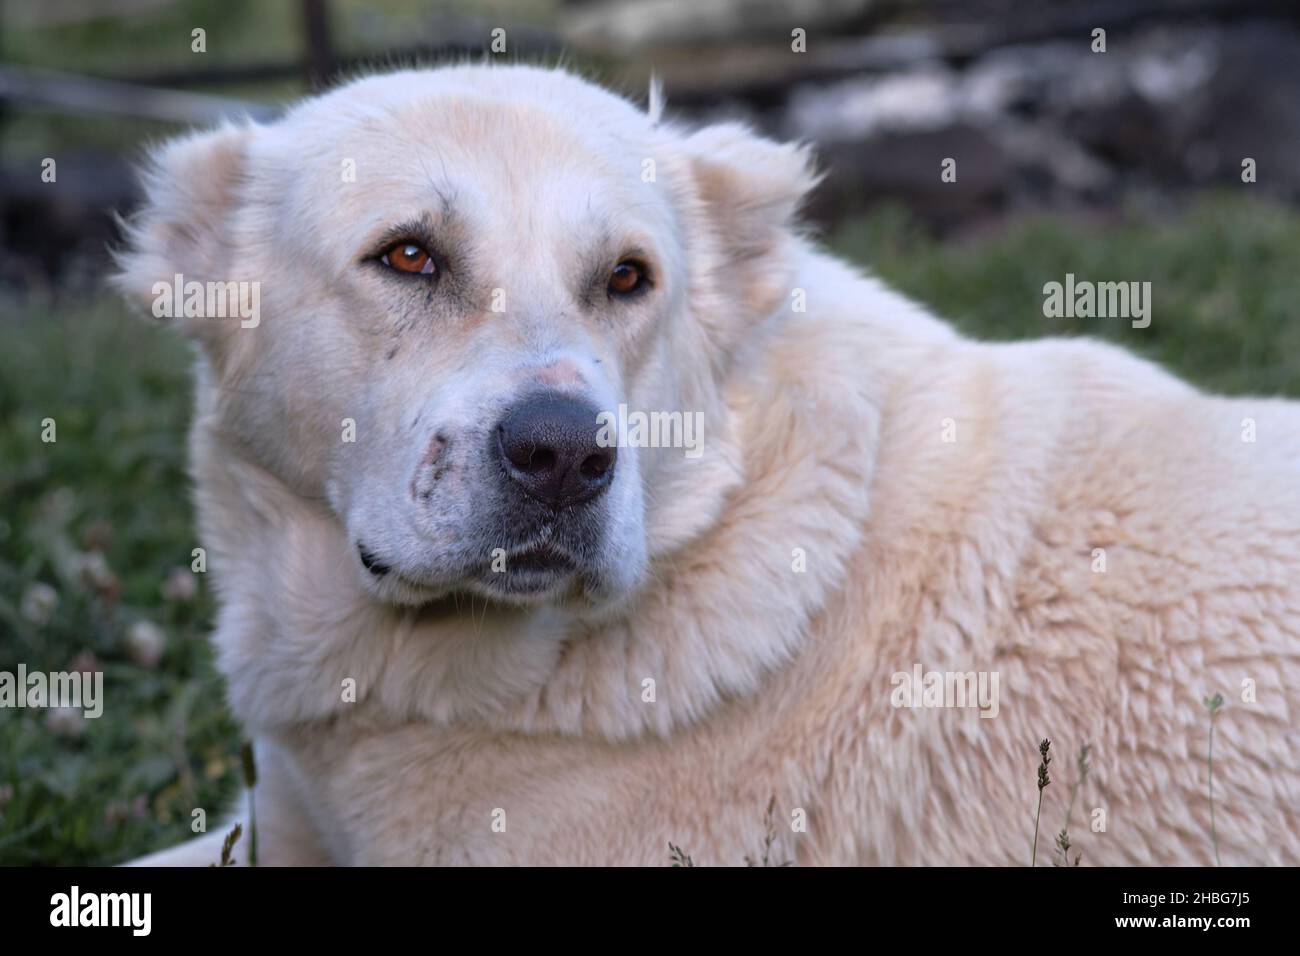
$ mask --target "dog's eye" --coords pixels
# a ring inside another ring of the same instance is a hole
[[[608,289],[611,294],[619,296],[625,296],[637,292],[644,286],[646,279],[646,269],[643,263],[633,259],[626,259],[619,262],[612,271],[609,278]]]
[[[401,241],[388,248],[381,258],[383,264],[397,271],[409,274],[430,275],[436,273],[436,266],[430,253],[417,243]]]

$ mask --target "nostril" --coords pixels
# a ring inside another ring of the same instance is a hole
[[[592,480],[597,479],[605,475],[613,463],[614,456],[606,448],[588,456],[580,465],[580,472],[583,477]]]
[[[514,469],[523,474],[543,478],[556,468],[557,461],[556,452],[549,445],[539,444],[536,436],[528,433],[528,429],[511,429],[504,424],[498,426],[497,433],[499,447],[502,455]]]
[[[545,475],[554,469],[556,462],[556,454],[549,448],[534,448],[526,463],[520,467],[529,474],[540,475]]]

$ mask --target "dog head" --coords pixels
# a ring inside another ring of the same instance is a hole
[[[724,383],[746,336],[789,295],[788,251],[797,204],[813,183],[807,154],[726,125],[688,134],[604,90],[563,72],[525,67],[456,67],[367,78],[302,104],[272,124],[232,126],[171,142],[158,151],[146,180],[146,201],[119,256],[118,287],[178,325],[201,345],[200,404],[229,447],[304,497],[324,500],[343,529],[356,573],[377,601],[418,605],[464,591],[511,604],[568,603],[607,606],[636,590],[654,556],[682,543],[706,524],[743,466],[729,444]]]

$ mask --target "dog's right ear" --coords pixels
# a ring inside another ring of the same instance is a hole
[[[257,127],[250,125],[226,125],[214,130],[192,134],[168,141],[153,152],[142,175],[145,202],[135,215],[124,223],[125,243],[113,253],[117,269],[110,281],[132,306],[143,306],[164,322],[174,323],[187,334],[213,347],[231,322],[173,315],[161,297],[181,297],[172,291],[179,275],[183,283],[235,280],[242,277],[231,275],[234,264],[234,227],[247,179],[247,149]]]

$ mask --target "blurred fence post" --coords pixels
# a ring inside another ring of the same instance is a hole
[[[336,68],[331,39],[328,4],[327,0],[303,0],[302,7],[305,42],[305,52],[306,82],[309,89],[316,92],[328,84]]]

